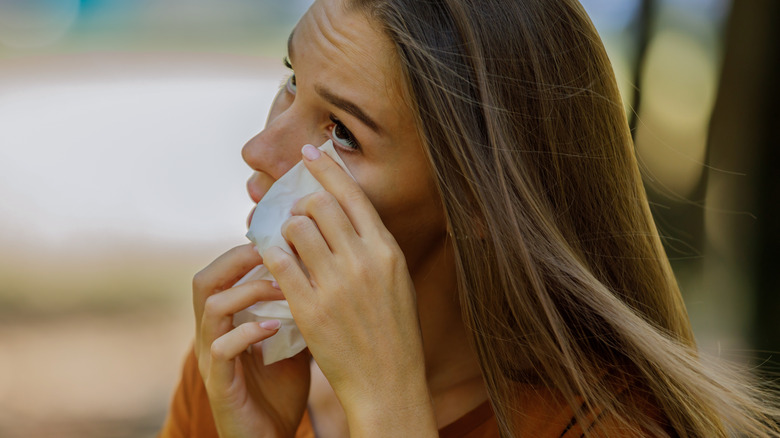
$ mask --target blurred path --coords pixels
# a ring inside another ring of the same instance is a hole
[[[26,437],[153,437],[160,426],[173,389],[178,380],[180,365],[192,338],[192,318],[188,307],[181,306],[174,311],[146,310],[130,314],[58,316],[51,320],[0,322],[0,436],[7,438]]]

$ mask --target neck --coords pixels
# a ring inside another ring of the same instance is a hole
[[[476,354],[472,348],[462,319],[457,287],[454,258],[450,243],[444,237],[441,243],[432,248],[411,273],[415,285],[422,335],[428,385],[434,401],[439,428],[450,423],[483,402],[487,397]]]

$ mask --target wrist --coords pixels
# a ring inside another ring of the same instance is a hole
[[[417,437],[438,436],[438,433],[432,401],[424,378],[422,383],[398,387],[403,389],[381,393],[372,393],[370,398],[364,399],[357,397],[348,402],[343,404],[346,415],[351,437],[382,437],[413,436]]]

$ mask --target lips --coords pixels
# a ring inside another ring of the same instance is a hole
[[[254,214],[256,210],[256,206],[254,206],[250,211],[250,212],[247,218],[246,223],[247,228],[249,228],[251,224],[253,217]]]

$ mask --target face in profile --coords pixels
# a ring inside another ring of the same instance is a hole
[[[446,232],[441,205],[409,105],[404,98],[401,74],[394,48],[389,39],[375,28],[361,12],[347,12],[341,0],[317,0],[301,19],[290,36],[287,63],[292,72],[273,102],[265,128],[245,145],[242,153],[245,160],[255,171],[246,186],[255,203],[265,194],[271,184],[301,159],[300,149],[305,144],[319,145],[331,138],[336,149],[381,216],[385,225],[399,243],[411,268],[434,245],[439,245]]]

